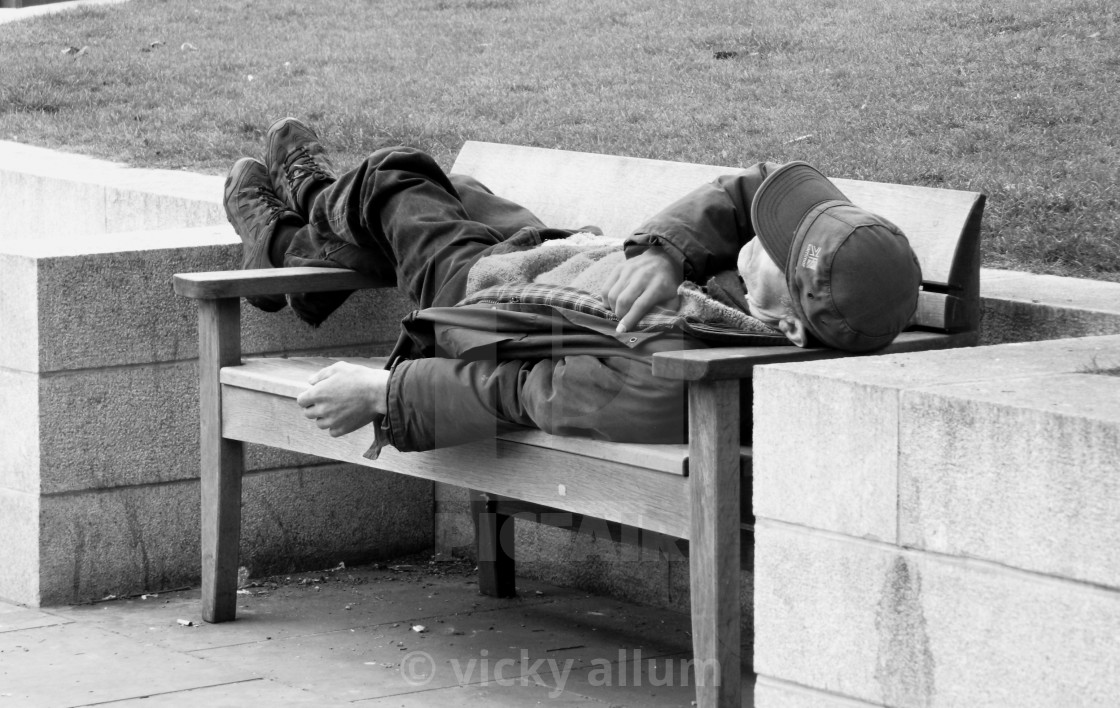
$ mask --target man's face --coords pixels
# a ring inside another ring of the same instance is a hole
[[[788,289],[785,276],[763,247],[758,238],[753,238],[740,251],[737,262],[738,270],[745,284],[747,291],[746,295],[751,315],[771,327],[778,328],[782,317],[790,314],[788,304]]]

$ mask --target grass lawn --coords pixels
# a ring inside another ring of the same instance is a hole
[[[989,194],[983,261],[990,266],[1120,281],[1120,5],[1113,0],[799,0],[385,0],[238,0],[186,3],[167,0],[137,0],[0,25],[0,137],[138,164],[223,174],[236,157],[260,152],[263,132],[275,117],[297,115],[317,127],[343,167],[378,147],[396,143],[423,146],[448,167],[463,140],[473,139],[739,166],[766,160],[805,159],[833,176],[978,190]]]

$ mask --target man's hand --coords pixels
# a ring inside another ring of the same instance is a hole
[[[603,299],[621,319],[617,330],[624,333],[635,327],[644,315],[656,305],[661,304],[675,309],[677,305],[677,290],[683,279],[680,267],[660,248],[654,247],[619,264],[606,279],[601,294]]]
[[[337,362],[313,374],[308,381],[312,385],[295,400],[303,408],[305,417],[314,420],[319,429],[328,429],[332,437],[338,437],[354,431],[372,422],[374,416],[385,414],[387,386],[390,372],[344,362]]]

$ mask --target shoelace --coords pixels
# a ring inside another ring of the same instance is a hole
[[[319,163],[314,156],[310,154],[305,146],[301,146],[290,153],[285,160],[285,174],[289,189],[294,193],[296,189],[296,183],[304,178],[311,177],[328,180],[330,176]]]
[[[271,190],[262,186],[255,187],[255,197],[264,203],[269,212],[265,222],[266,225],[270,224],[278,219],[282,212],[289,210],[288,206]]]

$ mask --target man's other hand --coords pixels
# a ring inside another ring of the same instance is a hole
[[[621,320],[618,328],[618,332],[626,332],[637,326],[642,317],[656,305],[660,304],[675,310],[677,306],[677,290],[683,279],[680,267],[661,248],[653,247],[640,254],[621,263],[606,278],[601,294],[603,299]]]
[[[314,421],[319,428],[329,430],[331,437],[337,437],[352,432],[372,422],[374,416],[385,414],[387,386],[390,372],[344,362],[337,362],[311,375],[309,381],[310,387],[295,400],[303,409],[304,416]]]

